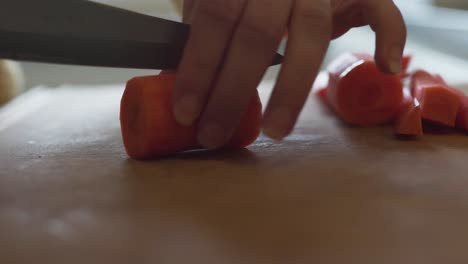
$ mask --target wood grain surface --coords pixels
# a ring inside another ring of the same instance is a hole
[[[399,141],[392,136],[391,129],[383,127],[362,129],[344,126],[311,98],[294,134],[284,142],[278,143],[262,137],[249,149],[232,152],[194,152],[146,163],[129,160],[122,147],[118,118],[118,106],[123,87],[64,87],[56,90],[38,89],[31,91],[0,112],[0,263],[171,263],[412,263],[468,263],[468,136],[458,133],[436,132],[416,141]],[[265,99],[268,95],[268,88],[262,88]]]

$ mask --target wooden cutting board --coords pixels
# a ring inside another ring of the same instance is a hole
[[[468,136],[461,134],[431,134],[418,141],[399,141],[394,139],[389,128],[353,128],[343,125],[311,98],[294,135],[280,144],[262,137],[248,150],[229,152],[194,152],[146,163],[129,160],[122,147],[118,118],[119,102],[123,87],[65,87],[55,90],[43,88],[33,90],[0,112],[0,263],[206,263],[439,263],[468,263]],[[261,88],[266,99],[268,88]]]

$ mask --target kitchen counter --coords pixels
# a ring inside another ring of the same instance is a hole
[[[124,87],[118,86],[65,86],[57,89],[39,88],[32,90],[0,111],[0,239],[0,263],[169,263],[413,263],[468,263],[468,227],[468,136],[460,133],[430,134],[418,141],[399,141],[393,137],[390,128],[353,128],[343,125],[311,97],[294,135],[279,144],[263,137],[248,149],[229,152],[191,152],[151,162],[139,162],[128,159],[121,143],[117,108]],[[265,102],[272,84],[266,81],[260,89]]]

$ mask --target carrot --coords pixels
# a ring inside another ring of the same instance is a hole
[[[458,95],[461,101],[461,104],[457,113],[457,119],[456,117],[455,127],[465,130],[468,132],[468,98],[463,91],[460,90],[456,88],[450,87],[449,88]],[[446,82],[439,76],[441,75],[436,75],[436,77],[444,83]]]
[[[329,76],[329,84],[327,90],[327,101],[338,116],[342,118],[345,122],[356,125],[373,125],[382,124],[388,122],[394,118],[398,111],[403,98],[402,83],[399,76],[386,74],[380,71],[370,55],[361,53],[359,54],[344,54],[333,61],[328,68]]]
[[[178,124],[173,115],[171,104],[171,95],[175,80],[176,75],[166,72],[161,75],[138,77],[129,80],[127,84],[121,101],[120,116],[122,137],[124,145],[128,155],[133,159],[144,160],[166,156],[180,152],[190,150],[202,148],[197,143],[196,133],[197,131],[197,123],[189,127],[184,127]],[[260,134],[261,127],[262,107],[258,94],[256,94],[242,120],[236,132],[224,148],[243,148],[254,142]]]
[[[419,136],[423,135],[422,120],[420,103],[417,99],[412,97],[410,90],[405,88],[404,91],[404,98],[402,103],[401,108],[397,116],[396,121],[394,125],[395,134],[399,135],[412,136]]]
[[[460,95],[451,88],[448,87],[444,80],[440,76],[434,75],[422,70],[419,70],[413,73],[411,81],[411,91],[413,95],[421,103],[422,119],[451,127],[455,126],[458,111],[461,105],[461,100]]]
[[[468,96],[466,96],[464,92],[459,89],[451,87],[449,88],[458,95],[461,101],[461,104],[458,111],[457,116],[456,122],[455,126],[468,132]]]

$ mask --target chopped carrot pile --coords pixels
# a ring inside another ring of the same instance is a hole
[[[370,54],[360,53],[348,53],[336,58],[328,67],[326,72],[322,72],[313,87],[313,93],[332,109],[340,119],[350,124],[364,126],[371,126],[383,124],[393,124],[395,134],[400,135],[419,136],[423,135],[423,122],[429,122],[449,127],[456,127],[468,131],[468,97],[460,90],[452,87],[438,74],[433,74],[423,70],[409,71],[412,56],[408,55],[403,57],[402,66],[402,74],[392,75],[385,74],[379,70]],[[403,84],[405,79],[409,79],[409,86]]]

